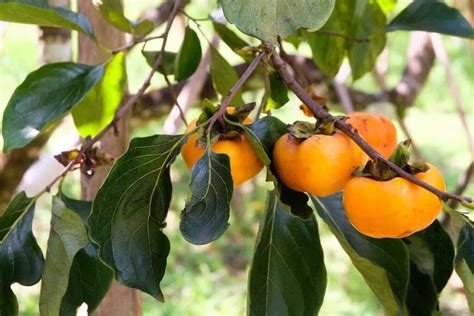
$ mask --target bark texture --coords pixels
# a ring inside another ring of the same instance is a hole
[[[114,281],[110,290],[104,299],[101,304],[93,314],[101,316],[110,316],[141,315],[141,306],[139,292],[133,289],[127,288]],[[107,23],[100,15],[93,6],[91,0],[83,0],[78,2],[78,7],[79,11],[88,16],[93,26],[98,42],[105,47],[113,49],[124,45],[125,41],[124,34],[120,32]],[[114,135],[113,131],[109,133],[101,140],[100,145],[104,151],[115,157],[120,156],[127,148],[129,140],[129,134],[128,119],[123,119],[119,121],[117,128],[119,132],[118,136]],[[94,65],[103,62],[111,56],[102,50],[86,37],[81,35],[79,38],[79,63]],[[98,190],[109,171],[112,166],[108,166],[97,169],[92,178],[87,178],[83,176],[81,180],[81,190],[82,198],[88,200],[93,200]]]

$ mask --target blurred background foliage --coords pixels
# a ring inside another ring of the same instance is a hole
[[[170,239],[172,247],[167,270],[162,285],[166,300],[165,305],[142,293],[144,315],[244,315],[246,308],[247,275],[260,219],[263,213],[266,192],[270,187],[265,181],[265,175],[263,171],[254,180],[243,185],[233,201],[231,225],[225,235],[216,242],[206,246],[195,246],[188,243],[181,237],[178,227],[179,213],[188,194],[189,172],[179,157],[172,169],[174,188],[172,205],[168,218],[166,232]],[[406,124],[425,159],[439,166],[445,177],[448,191],[456,189],[457,180],[472,160],[464,132],[446,81],[445,69],[436,61],[423,90],[407,113]],[[328,229],[325,224],[319,221],[321,236],[328,273],[328,285],[321,315],[383,315],[381,306]],[[2,23],[0,27],[0,108],[2,112],[15,88],[23,81],[27,74],[39,66],[38,29],[34,26]],[[468,40],[448,37],[442,37],[451,61],[451,67],[465,107],[468,122],[474,123],[474,70],[473,53]],[[386,79],[389,86],[393,86],[400,78],[407,60],[406,55],[409,34],[405,32],[388,33],[389,69]],[[444,315],[468,315],[467,303],[462,293],[462,284],[454,274],[441,297],[441,309]],[[56,131],[46,147],[43,155],[50,164],[57,164],[49,158],[58,152],[75,146],[78,140],[71,119],[66,117],[67,127]],[[133,93],[139,88],[149,69],[139,49],[135,48],[127,57],[129,91]],[[51,196],[43,196],[38,203],[34,231],[44,251],[49,229]],[[25,289],[15,284],[21,315],[37,315],[39,288],[39,284]],[[307,120],[299,110],[299,103],[294,96],[290,96],[290,102],[283,108],[273,111],[273,115],[288,123],[298,120]],[[26,175],[23,185],[27,190],[43,185],[42,176],[53,177],[57,173],[58,165],[44,169],[38,168]],[[189,15],[196,18],[205,18],[216,6],[215,1],[194,0],[185,9]],[[135,18],[148,9],[157,5],[157,0],[124,0],[128,17]],[[164,117],[148,123],[134,130],[132,136],[143,136],[163,132]],[[375,92],[379,90],[372,76],[369,74],[354,83],[349,78],[346,83],[367,92]],[[66,192],[75,197],[79,197],[80,186],[78,174],[71,174],[65,184]],[[367,110],[385,114],[395,120],[395,113],[391,104],[375,104]],[[205,48],[213,32],[211,23],[202,20],[200,38]],[[242,60],[223,44],[218,49],[233,65]],[[182,35],[173,30],[170,36],[169,50],[178,51]],[[288,52],[310,56],[310,49],[303,43],[296,51],[292,45],[286,45]],[[244,93],[245,101],[261,100],[262,91]],[[162,76],[155,76],[152,82],[152,88],[165,86]],[[393,16],[407,5],[408,1],[400,0],[391,15]],[[190,121],[199,111],[197,105],[185,114]],[[474,197],[474,184],[472,180],[464,194]],[[148,43],[147,49],[158,49],[159,41]],[[399,139],[405,139],[403,133],[399,128]],[[251,44],[255,39],[245,37]],[[196,24],[189,22],[192,27],[197,30]],[[77,37],[73,32],[73,44]],[[160,28],[154,32],[160,34]]]

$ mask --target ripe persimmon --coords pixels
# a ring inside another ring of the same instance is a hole
[[[397,134],[396,129],[390,119],[383,115],[364,112],[353,112],[348,114],[346,122],[351,124],[371,147],[372,147],[386,158],[390,157],[390,156],[397,146]],[[313,117],[313,114],[309,108],[303,103],[300,107],[306,116]],[[365,163],[369,157],[365,155]]]
[[[355,177],[348,182],[344,189],[343,202],[349,220],[356,229],[365,235],[377,238],[403,238],[426,228],[435,220],[442,208],[439,198],[432,193],[400,177],[396,177],[386,181],[380,181],[365,177]],[[429,169],[425,172],[415,173],[415,177],[441,190],[445,190],[444,180],[440,172],[435,166],[428,164]]]
[[[242,183],[252,178],[263,168],[263,164],[254,152],[250,142],[242,130],[237,137],[226,139],[221,139],[212,145],[211,149],[216,153],[226,154],[229,158],[232,178],[233,178],[234,188],[238,187]],[[197,144],[197,138],[196,134],[192,134],[182,148],[181,153],[188,168],[191,169],[199,158],[205,153],[205,148]],[[189,125],[185,131],[188,132],[196,127],[197,120],[193,120]],[[251,124],[253,120],[247,117],[243,120],[242,124]],[[227,113],[232,113],[234,109],[230,108]]]
[[[385,157],[389,158],[397,146],[397,134],[396,129],[390,119],[382,115],[363,112],[352,112],[346,116],[347,118],[346,122],[352,125],[364,139],[368,144]]]
[[[279,139],[275,145],[273,153],[273,162],[276,173],[282,182],[288,187],[296,191],[307,192],[317,196],[327,196],[343,189],[344,186],[351,177],[352,172],[361,165],[362,157],[361,159],[362,152],[356,146],[347,136],[337,130],[333,135],[315,134],[304,140],[299,140],[289,134],[285,134]]]

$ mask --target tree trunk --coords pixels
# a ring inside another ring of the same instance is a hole
[[[141,315],[141,308],[139,292],[133,289],[127,288],[122,286],[114,280],[111,289],[100,305],[94,313],[94,315],[106,316]],[[115,48],[124,45],[125,40],[124,34],[120,32],[107,23],[100,15],[93,6],[90,0],[78,1],[78,8],[80,12],[88,16],[93,26],[96,37],[101,45],[108,48]],[[129,136],[128,119],[122,119],[118,124],[119,135],[115,136],[112,131],[103,138],[100,143],[102,150],[117,158],[126,150],[129,140]],[[93,65],[101,63],[111,57],[97,46],[85,36],[79,35],[79,62],[81,63]],[[81,184],[82,198],[88,200],[93,200],[100,186],[107,175],[111,166],[108,166],[97,169],[92,178],[82,177]]]

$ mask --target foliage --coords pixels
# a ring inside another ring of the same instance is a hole
[[[241,118],[253,110],[252,103],[246,103],[245,72],[240,79],[236,70],[217,48],[209,44],[211,81],[218,98],[204,104],[197,128],[184,135],[155,135],[133,139],[127,151],[116,161],[93,202],[71,200],[60,191],[53,199],[51,227],[45,259],[31,231],[36,199],[50,188],[31,198],[23,192],[16,195],[0,217],[0,314],[13,315],[18,314],[18,302],[10,287],[14,282],[30,286],[42,279],[40,310],[42,315],[73,315],[82,303],[86,303],[90,313],[98,306],[114,278],[126,286],[138,289],[161,301],[165,299],[161,288],[171,247],[165,228],[172,195],[170,169],[190,133],[197,133],[199,145],[207,147],[205,154],[193,166],[187,199],[178,222],[183,239],[198,245],[214,242],[225,233],[229,225],[230,205],[234,189],[228,156],[211,151],[211,144],[221,141],[234,141],[243,132],[267,170],[267,180],[274,188],[268,194],[265,212],[262,216],[249,276],[248,314],[315,315],[321,309],[327,285],[326,268],[316,215],[327,225],[388,314],[432,314],[439,311],[439,297],[454,269],[464,281],[468,300],[474,309],[472,227],[467,223],[461,228],[456,250],[450,237],[438,221],[423,230],[403,239],[375,239],[359,233],[347,218],[340,193],[327,197],[310,197],[317,213],[309,206],[306,193],[289,190],[274,173],[272,154],[275,143],[287,130],[286,124],[271,115],[257,120],[252,124],[243,124]],[[264,51],[265,69],[257,65],[255,78],[268,75],[261,111],[277,110],[289,102],[289,88],[293,90],[292,83],[284,77],[275,62],[270,66],[271,53],[263,48],[285,38],[295,43],[308,42],[313,60],[330,77],[335,76],[344,60],[348,59],[355,81],[372,70],[387,41],[387,32],[399,30],[421,30],[472,38],[472,28],[457,10],[437,1],[413,2],[387,25],[388,14],[396,3],[392,0],[310,0],[294,3],[279,0],[251,1],[233,1],[221,0],[226,19],[244,33],[261,41],[262,45],[251,46],[255,39],[246,40],[223,24],[212,20],[213,27],[222,40],[248,63],[255,63],[254,57]],[[29,74],[12,95],[4,112],[2,131],[5,152],[24,147],[71,112],[80,136],[90,139],[114,125],[126,85],[125,52],[117,52],[105,63],[91,66],[70,62],[45,65]],[[70,10],[48,7],[46,1],[24,0],[0,0],[0,20],[72,29],[96,40],[88,18]],[[203,58],[200,36],[188,24],[178,51],[142,51],[145,61],[159,74],[174,75],[175,82],[186,81],[196,71]],[[121,0],[105,0],[96,3],[97,11],[114,27],[133,36],[133,45],[148,41],[144,36],[155,30],[152,21],[134,22],[126,18]],[[230,104],[237,109],[228,116],[218,116]],[[87,160],[89,152],[83,152],[74,162],[80,164]]]

